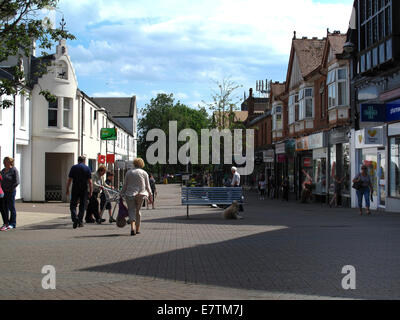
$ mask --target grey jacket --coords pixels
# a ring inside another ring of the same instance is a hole
[[[6,192],[13,192],[17,187],[20,183],[20,179],[18,170],[14,167],[13,167],[7,172],[6,173],[4,168],[1,172],[1,174],[3,179],[1,183],[2,189]]]

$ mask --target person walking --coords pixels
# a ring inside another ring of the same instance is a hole
[[[91,176],[92,180],[93,188],[92,196],[90,197],[88,206],[86,212],[86,217],[85,219],[86,223],[95,223],[100,224],[106,220],[100,218],[99,209],[99,203],[98,199],[99,193],[103,190],[104,184],[104,179],[103,177],[107,171],[105,166],[101,165]]]
[[[155,209],[155,199],[157,195],[156,180],[154,178],[153,174],[150,174],[149,177],[150,188],[151,188],[153,200],[152,203],[152,209]],[[147,202],[147,208],[149,203],[150,202]]]
[[[313,181],[311,177],[308,172],[303,169],[302,171],[305,177],[305,178],[302,184],[301,201],[301,203],[307,203],[307,201],[312,199],[312,183]]]
[[[1,183],[4,194],[3,202],[4,204],[4,216],[9,220],[7,230],[16,229],[16,219],[17,218],[15,206],[16,188],[20,183],[20,179],[18,170],[14,166],[14,159],[10,157],[4,157],[3,163],[5,168],[1,171],[2,179]],[[8,221],[3,221],[5,225]]]
[[[337,175],[334,175],[333,179],[334,185],[334,195],[332,199],[329,204],[331,208],[334,204],[336,208],[340,204],[341,206],[341,199],[342,185],[344,178],[344,176],[341,180]]]
[[[149,179],[149,175],[143,169],[145,165],[143,159],[137,158],[133,160],[134,169],[130,170],[126,173],[124,184],[121,191],[121,195],[125,198],[128,206],[129,216],[129,221],[131,225],[131,236],[135,236],[136,234],[140,234],[141,220],[141,215],[140,210],[144,201],[145,197],[149,197],[149,201],[152,202],[152,191],[150,185]]]
[[[3,225],[0,229],[0,231],[4,231],[8,230],[9,223],[8,219],[8,215],[5,214],[4,205],[4,192],[1,186],[2,178],[1,173],[0,176],[0,211],[3,221]]]
[[[67,181],[66,192],[67,198],[70,194],[70,187],[72,182],[72,188],[70,205],[71,217],[73,224],[73,228],[75,229],[78,227],[83,227],[83,219],[87,205],[88,197],[91,198],[93,190],[91,170],[85,163],[87,158],[83,156],[79,156],[77,165],[72,166],[69,173],[69,177]],[[79,213],[77,217],[76,208],[79,200]]]
[[[262,174],[259,180],[260,199],[261,200],[265,200],[266,190],[267,184],[265,178],[264,174],[263,176]]]
[[[282,200],[290,201],[289,200],[289,180],[287,176],[285,176],[283,180],[281,185],[282,191]]]
[[[372,199],[373,192],[373,188],[372,184],[371,179],[368,173],[368,169],[366,165],[362,165],[361,169],[361,173],[360,173],[353,179],[353,183],[358,183],[359,187],[356,192],[358,200],[358,204],[360,215],[363,215],[362,203],[363,197],[365,198],[365,202],[367,210],[367,214],[369,215],[371,214],[370,207],[370,196]]]
[[[270,193],[269,195],[272,200],[275,198],[275,179],[274,175],[271,175],[269,179]]]
[[[110,202],[107,202],[106,197],[104,192],[102,192],[100,196],[100,209],[102,213],[104,208],[106,211],[107,209],[109,216],[109,222],[110,224],[116,222],[112,215],[112,206]],[[110,171],[109,170],[106,174],[106,179],[104,183],[104,186],[111,189],[114,189],[113,184],[114,174]]]

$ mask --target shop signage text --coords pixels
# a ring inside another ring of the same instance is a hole
[[[398,104],[388,104],[386,107],[386,118],[387,122],[390,122],[400,120],[400,103]]]
[[[367,104],[361,104],[361,121],[364,122],[385,122],[386,118],[385,109],[386,111],[385,104],[371,104],[365,103]]]

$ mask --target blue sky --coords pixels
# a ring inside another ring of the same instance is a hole
[[[280,81],[285,80],[293,30],[297,31],[298,38],[304,36],[321,38],[327,35],[325,29],[347,31],[353,0],[330,1],[326,0],[313,1],[309,0],[174,0],[61,0],[55,18],[57,25],[64,14],[68,28],[78,39],[69,43],[69,52],[77,74],[80,89],[90,96],[137,96],[140,109],[160,92],[171,93],[184,104],[195,107],[203,101],[210,101],[214,82],[228,77],[244,87],[235,92],[240,97],[251,87],[255,88],[256,80],[269,79]]]

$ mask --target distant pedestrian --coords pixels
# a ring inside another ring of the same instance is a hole
[[[260,200],[265,200],[266,190],[267,185],[266,180],[264,175],[261,175],[259,182],[260,198]]]
[[[14,166],[14,159],[10,157],[4,157],[3,163],[5,168],[1,171],[2,179],[1,184],[4,194],[3,202],[4,206],[4,216],[3,221],[4,225],[8,224],[8,227],[4,226],[7,230],[16,229],[16,211],[15,206],[16,188],[20,183],[20,179],[18,170]]]
[[[86,213],[86,223],[95,223],[100,224],[105,221],[105,219],[101,219],[100,215],[98,198],[99,194],[103,189],[104,185],[104,176],[107,171],[105,165],[100,165],[96,172],[92,174],[93,191],[92,195],[89,200],[89,202]]]
[[[75,230],[78,226],[83,228],[83,219],[87,205],[88,198],[92,196],[93,189],[91,175],[91,171],[89,167],[85,165],[86,159],[83,155],[78,158],[78,164],[73,166],[70,170],[69,177],[67,181],[66,192],[67,197],[69,197],[70,193],[69,189],[72,182],[72,188],[70,205],[71,217],[73,223],[73,227]],[[77,217],[76,208],[79,200],[79,213]]]
[[[271,175],[269,179],[269,184],[270,192],[269,197],[270,195],[270,199],[274,199],[275,197],[275,179],[274,175]]]
[[[301,201],[303,203],[307,203],[308,199],[309,200],[311,201],[312,195],[312,183],[313,181],[311,177],[308,172],[303,169],[302,171],[305,176],[305,178],[302,184]]]
[[[371,180],[371,179],[368,173],[368,169],[366,165],[362,165],[361,169],[361,173],[360,173],[353,179],[353,183],[359,183],[359,187],[356,192],[357,194],[359,211],[361,216],[363,213],[362,207],[363,201],[363,197],[365,198],[365,202],[367,210],[367,214],[369,215],[371,214],[370,207],[370,196],[372,199],[373,191],[373,186]]]
[[[288,177],[284,177],[284,178],[281,185],[282,191],[282,200],[290,201],[289,200],[289,181]]]
[[[107,210],[109,215],[109,223],[113,223],[117,221],[112,217],[112,207],[110,202],[107,202],[106,197],[104,192],[102,192],[100,196],[100,211],[103,212],[103,209]],[[111,189],[114,189],[113,183],[114,184],[113,180],[114,178],[114,174],[110,171],[109,170],[106,174],[106,179],[104,183],[104,186]]]
[[[152,209],[155,209],[155,199],[157,195],[156,181],[153,175],[154,174],[150,174],[149,177],[150,188],[151,188],[153,200],[152,203]],[[148,200],[147,203],[147,207],[148,209],[149,202]]]
[[[329,204],[331,208],[334,204],[336,208],[340,204],[341,206],[341,199],[342,185],[344,178],[344,176],[341,180],[337,175],[334,175],[334,195],[332,199]]]
[[[130,170],[126,173],[124,184],[122,188],[121,193],[125,198],[128,206],[129,215],[129,219],[131,226],[131,236],[135,236],[136,234],[140,234],[141,220],[141,215],[140,211],[145,197],[149,197],[149,201],[152,202],[152,191],[150,187],[149,176],[143,169],[145,165],[143,159],[137,157],[134,161],[134,169]]]

